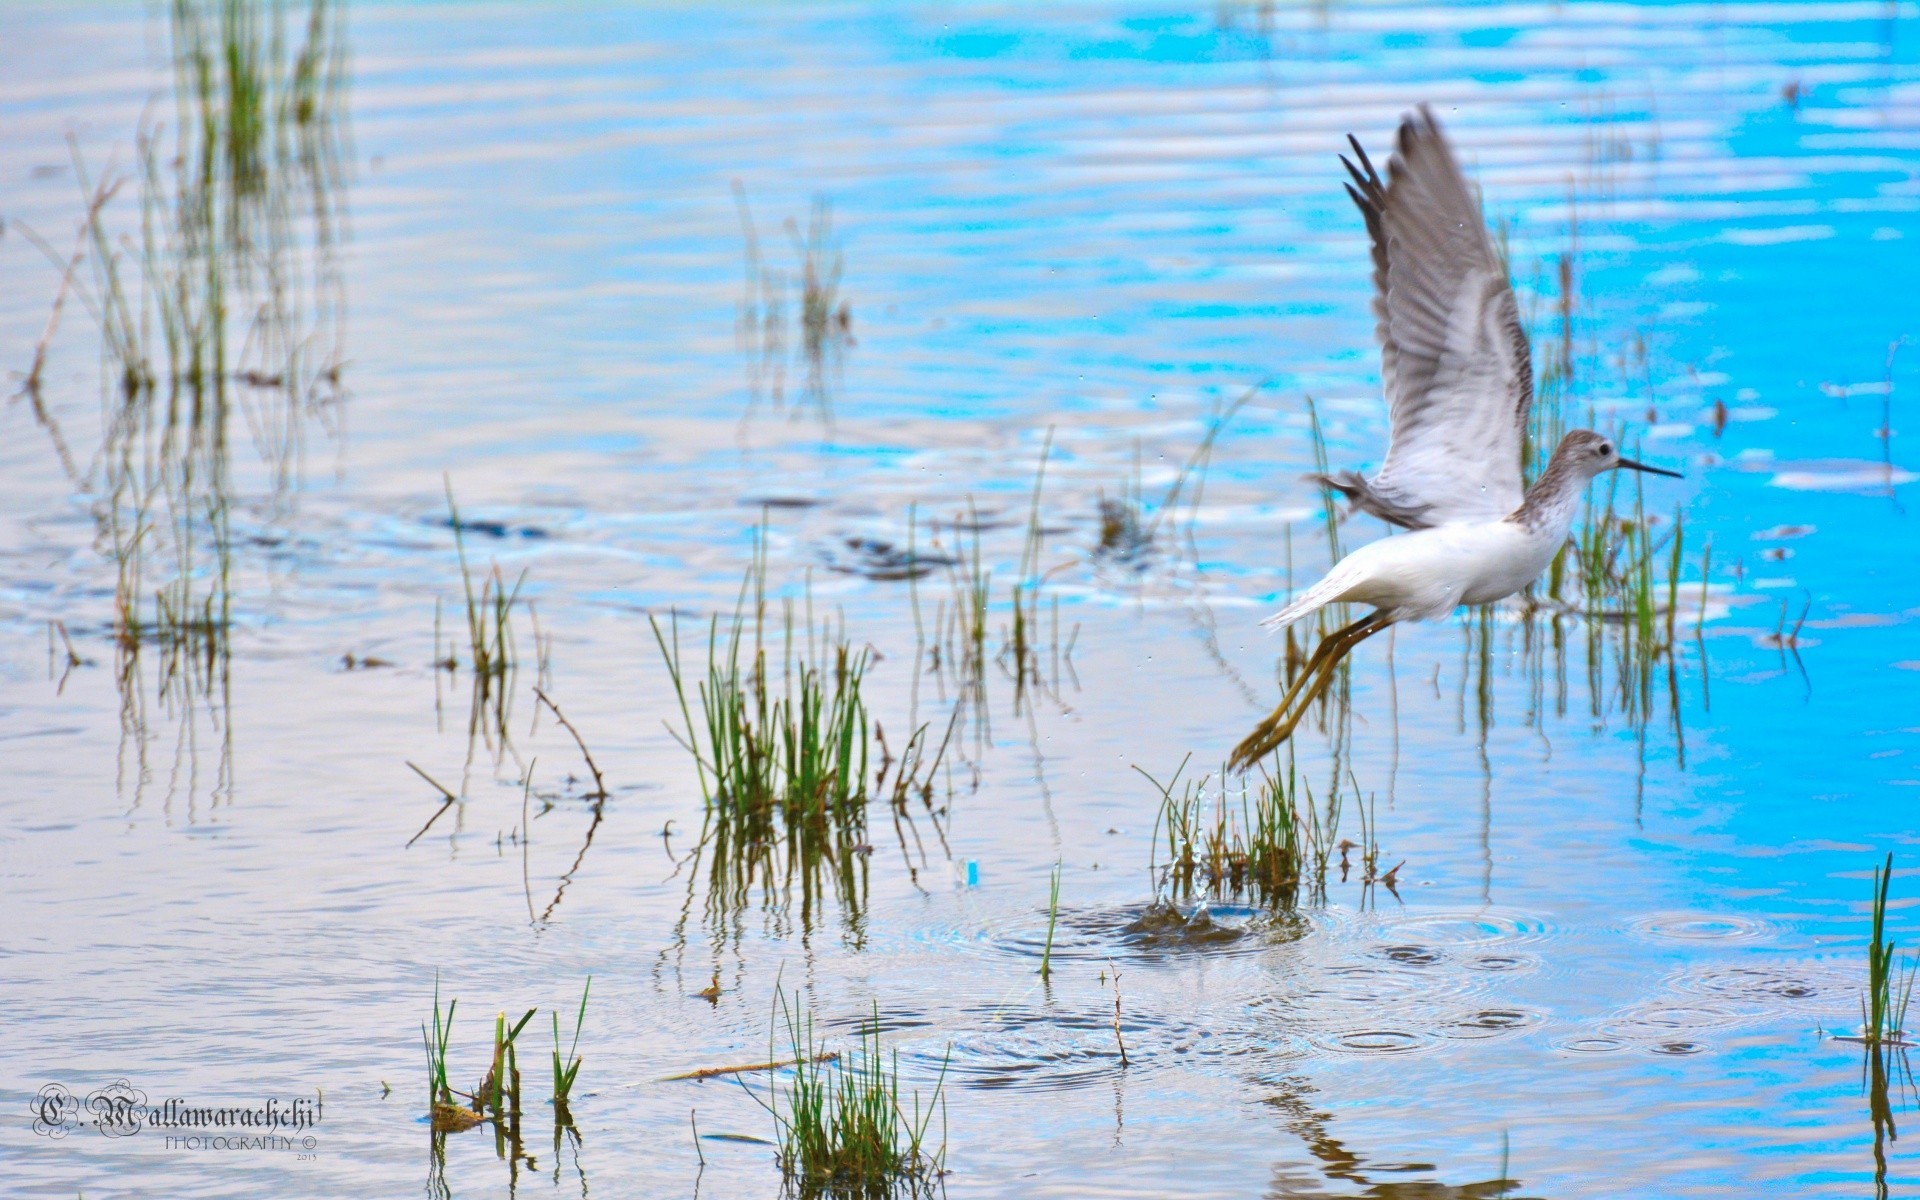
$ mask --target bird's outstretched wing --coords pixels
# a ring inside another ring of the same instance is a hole
[[[1523,496],[1521,450],[1533,394],[1530,349],[1504,265],[1489,238],[1480,206],[1429,109],[1404,117],[1383,183],[1357,140],[1350,138],[1360,166],[1342,158],[1353,180],[1347,189],[1364,217],[1373,245],[1376,326],[1391,424],[1386,460],[1371,481],[1349,471],[1326,481],[1351,496],[1357,507],[1410,529],[1463,520],[1497,520],[1518,508]]]

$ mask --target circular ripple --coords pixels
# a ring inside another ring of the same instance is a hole
[[[1054,932],[1051,953],[1055,960],[1097,962],[1118,956],[1152,959],[1187,953],[1252,954],[1278,942],[1298,939],[1302,931],[1284,924],[1259,920],[1246,910],[1195,908],[1189,910],[1164,903],[1115,909],[1061,910]],[[1047,927],[1041,922],[991,936],[990,944],[999,951],[1035,960],[1047,954]]]
[[[1859,987],[1859,978],[1821,964],[1783,964],[1775,965],[1703,967],[1688,970],[1670,980],[1675,991],[1755,1008],[1764,1013],[1799,1013],[1843,1010],[1854,1011]]]
[[[995,1007],[964,1010],[964,1015],[977,1027],[954,1038],[949,1047],[926,1058],[925,1068],[947,1070],[949,1078],[960,1086],[988,1090],[1068,1090],[1088,1086],[1115,1076],[1121,1069],[1110,1013]],[[1207,1046],[1212,1031],[1129,1012],[1120,1022],[1135,1072],[1149,1063],[1158,1051],[1188,1052]]]
[[[1457,1040],[1479,1040],[1503,1036],[1537,1026],[1545,1020],[1540,1014],[1518,1009],[1496,1009],[1480,1010],[1450,1023],[1440,1030],[1441,1036]]]
[[[1392,921],[1388,927],[1392,934],[1410,944],[1482,948],[1543,940],[1554,934],[1551,925],[1540,915],[1505,908],[1480,908],[1476,909],[1413,912]]]
[[[1533,970],[1538,967],[1540,961],[1528,955],[1506,954],[1481,954],[1463,958],[1461,965],[1470,970],[1488,972],[1521,972]]]
[[[1442,962],[1445,956],[1442,952],[1429,947],[1417,945],[1394,945],[1384,947],[1377,951],[1378,956],[1399,964],[1414,967],[1425,967],[1437,965]]]
[[[1727,1028],[1746,1023],[1753,1019],[1752,1014],[1728,1006],[1700,1003],[1696,1004],[1655,1004],[1630,1008],[1617,1013],[1603,1025],[1603,1031],[1642,1040],[1662,1037],[1668,1034]]]
[[[1568,1052],[1586,1054],[1615,1053],[1626,1050],[1630,1044],[1623,1039],[1597,1035],[1587,1035],[1567,1039],[1557,1044],[1558,1049]]]
[[[1330,1051],[1369,1055],[1385,1055],[1415,1052],[1429,1045],[1428,1038],[1420,1034],[1396,1030],[1374,1029],[1350,1031],[1315,1039],[1315,1044]]]
[[[1653,1053],[1672,1056],[1681,1056],[1702,1053],[1708,1048],[1704,1043],[1686,1040],[1675,1040],[1655,1044],[1649,1048]]]
[[[1654,941],[1692,943],[1705,941],[1726,942],[1754,942],[1768,940],[1776,936],[1777,930],[1770,922],[1733,914],[1717,914],[1690,912],[1666,912],[1645,915],[1628,921],[1624,927],[1628,932]]]

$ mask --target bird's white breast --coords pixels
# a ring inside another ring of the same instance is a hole
[[[1353,569],[1354,579],[1339,598],[1367,603],[1393,611],[1402,619],[1429,619],[1443,616],[1459,605],[1487,603],[1514,594],[1540,575],[1558,547],[1548,538],[1510,521],[1461,522],[1383,539],[1355,550],[1340,566]]]

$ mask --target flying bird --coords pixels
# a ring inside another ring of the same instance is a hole
[[[1398,621],[1442,619],[1459,606],[1486,604],[1511,596],[1540,576],[1566,541],[1588,481],[1620,467],[1678,478],[1679,474],[1623,458],[1613,438],[1586,429],[1568,432],[1531,488],[1524,485],[1521,460],[1533,396],[1530,346],[1504,265],[1488,234],[1481,209],[1431,111],[1424,107],[1402,119],[1384,183],[1357,139],[1348,136],[1359,165],[1341,156],[1351,180],[1346,189],[1362,213],[1372,243],[1375,321],[1390,428],[1386,458],[1371,479],[1349,470],[1315,479],[1347,496],[1353,507],[1409,532],[1359,547],[1262,624],[1276,631],[1331,603],[1371,604],[1373,612],[1324,638],[1274,710],[1232,753],[1230,767],[1245,769],[1282,743],[1330,683],[1337,664],[1361,642]]]

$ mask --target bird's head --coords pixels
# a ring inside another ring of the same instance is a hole
[[[1566,463],[1568,468],[1580,477],[1589,479],[1610,470],[1625,468],[1679,479],[1681,473],[1647,465],[1621,456],[1615,439],[1590,430],[1574,430],[1565,435],[1553,457]]]

